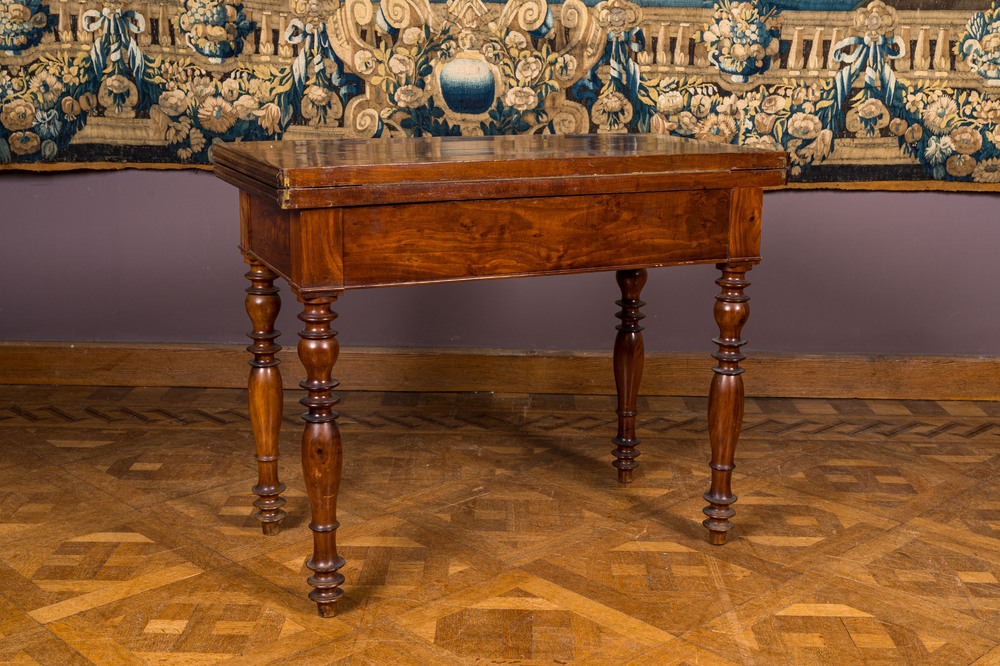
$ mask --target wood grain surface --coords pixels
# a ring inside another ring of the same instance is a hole
[[[341,351],[334,375],[349,390],[424,391],[507,391],[537,393],[614,394],[611,352],[547,352],[508,350],[344,347]],[[1000,360],[994,357],[952,356],[763,353],[750,351],[743,366],[747,396],[768,397],[962,400],[1000,400]],[[245,387],[247,378],[246,353],[244,345],[24,342],[0,342],[0,384],[72,385]],[[707,349],[705,353],[647,353],[641,391],[646,395],[695,395],[706,391],[714,363]],[[305,374],[292,348],[278,352],[285,389],[294,389]]]

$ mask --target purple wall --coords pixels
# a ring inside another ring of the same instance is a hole
[[[204,171],[130,171],[39,174],[0,173],[0,274],[4,287],[0,302],[0,340],[241,342],[248,325],[243,309],[244,265],[238,251],[237,191]],[[750,273],[751,319],[744,332],[752,349],[787,352],[835,352],[1000,355],[1000,222],[995,194],[785,191],[765,195],[763,264]],[[347,292],[338,304],[341,342],[346,345],[476,347],[520,349],[609,349],[614,333],[617,290],[611,273]],[[704,351],[711,348],[715,267],[698,266],[653,270],[644,293],[647,349],[658,351]],[[279,323],[287,344],[298,327],[294,300],[285,288],[285,310]]]

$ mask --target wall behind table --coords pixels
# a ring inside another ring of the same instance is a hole
[[[204,171],[127,171],[47,174],[0,173],[0,280],[0,340],[242,343],[248,324],[243,308],[244,266],[238,250],[237,191]],[[765,196],[763,264],[751,272],[751,320],[744,331],[751,349],[786,352],[1000,355],[1000,210],[997,195],[962,193],[784,191]],[[618,290],[610,273],[347,292],[336,305],[343,345],[599,350],[611,348]],[[651,271],[646,290],[646,346],[649,351],[710,351],[715,330],[712,313],[715,267],[695,266]],[[284,310],[279,323],[286,345],[298,327],[294,298],[283,288]]]

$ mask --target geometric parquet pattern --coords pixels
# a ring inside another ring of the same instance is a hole
[[[0,386],[0,664],[185,664],[444,664],[1000,664],[1000,402],[748,399],[734,478],[736,525],[724,547],[709,546],[700,522],[709,469],[705,398],[640,398],[640,466],[630,487],[620,488],[610,461],[615,422],[613,396],[343,392],[340,406],[345,455],[338,540],[347,579],[336,619],[321,619],[305,596],[311,540],[299,461],[299,394],[287,392],[280,464],[288,515],[278,536],[264,537],[251,514],[256,469],[243,390]]]

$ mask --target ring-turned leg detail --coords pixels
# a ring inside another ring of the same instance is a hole
[[[616,279],[621,291],[622,299],[615,302],[622,308],[616,315],[622,322],[616,326],[617,332],[614,348],[613,361],[617,398],[618,432],[612,443],[617,446],[612,452],[616,459],[611,464],[618,469],[618,483],[627,484],[632,481],[632,470],[638,466],[636,459],[640,453],[635,448],[640,442],[636,434],[637,400],[644,359],[644,346],[641,332],[644,328],[638,323],[644,316],[639,310],[645,303],[638,299],[647,278],[646,269],[632,270],[620,270],[616,272]]]
[[[714,313],[720,332],[719,337],[713,339],[720,349],[712,355],[717,360],[709,394],[708,419],[712,452],[711,461],[711,488],[703,497],[710,504],[702,510],[708,517],[702,523],[709,531],[710,544],[720,545],[725,543],[727,531],[734,526],[729,519],[736,513],[730,506],[738,498],[730,491],[735,451],[742,424],[744,408],[744,389],[741,375],[745,370],[738,365],[745,357],[740,348],[747,342],[739,337],[749,315],[748,298],[743,291],[750,283],[743,279],[751,264],[719,264],[723,276],[715,282],[723,289],[716,297]]]
[[[330,309],[340,292],[299,294],[304,310],[298,317],[306,324],[299,334],[298,355],[306,371],[306,380],[299,384],[308,393],[300,402],[309,410],[302,415],[305,423],[302,441],[303,473],[311,508],[310,528],[313,532],[314,551],[306,566],[314,572],[307,580],[313,588],[308,595],[317,605],[319,616],[332,618],[336,613],[336,602],[344,593],[339,587],[346,579],[338,571],[346,563],[337,555],[336,532],[339,526],[336,517],[336,506],[342,471],[342,452],[340,435],[336,420],[340,415],[332,409],[340,400],[332,391],[339,383],[330,377],[339,352],[336,332],[329,326],[337,315]]]
[[[253,502],[256,509],[254,516],[260,523],[264,535],[276,535],[279,531],[281,522],[286,514],[282,508],[286,500],[279,495],[286,489],[278,477],[279,438],[282,415],[282,383],[276,355],[281,348],[275,341],[281,333],[273,328],[280,308],[279,290],[274,284],[276,274],[250,255],[244,256],[251,269],[244,275],[251,283],[247,289],[246,306],[253,328],[247,335],[254,342],[246,348],[253,356],[248,383],[248,398],[249,416],[255,444],[258,469],[258,482],[251,490],[259,497]]]

